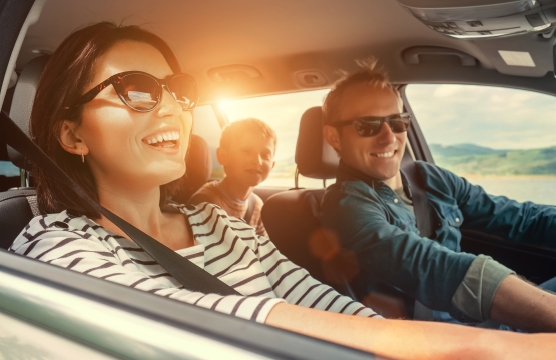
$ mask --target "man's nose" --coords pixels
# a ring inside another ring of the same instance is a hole
[[[377,139],[379,143],[384,144],[389,144],[393,143],[397,140],[396,139],[395,135],[390,126],[388,123],[384,122],[381,126],[379,133],[377,135]]]

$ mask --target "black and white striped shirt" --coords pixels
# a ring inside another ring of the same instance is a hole
[[[247,319],[263,323],[272,307],[284,301],[306,307],[368,317],[377,316],[374,311],[351,299],[338,293],[330,287],[312,278],[307,271],[291,262],[278,251],[270,240],[256,235],[254,229],[241,220],[227,215],[223,210],[212,204],[204,203],[191,210],[181,205],[176,207],[187,217],[192,229],[195,245],[177,252],[239,292],[242,296],[225,296],[188,291],[132,241],[117,235],[84,216],[74,217],[65,212],[35,217],[20,234],[9,249],[14,252],[62,267],[177,300]]]

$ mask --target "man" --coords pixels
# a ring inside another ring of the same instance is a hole
[[[556,208],[528,203],[521,204],[503,197],[490,196],[482,189],[448,171],[422,161],[416,164],[419,175],[423,178],[432,214],[437,225],[432,239],[420,237],[413,210],[410,186],[399,168],[406,146],[410,115],[403,113],[403,103],[396,88],[389,82],[385,73],[375,69],[375,61],[366,63],[360,62],[363,70],[340,80],[326,98],[323,106],[324,120],[323,134],[326,140],[338,153],[341,159],[336,183],[328,188],[322,202],[320,219],[323,226],[337,234],[343,246],[351,250],[356,254],[362,274],[367,286],[378,280],[387,282],[410,295],[426,306],[434,310],[434,319],[452,322],[477,323],[491,319],[511,327],[527,331],[556,331],[556,296],[518,278],[513,271],[484,255],[477,256],[460,252],[461,227],[478,230],[501,236],[514,241],[556,248]]]

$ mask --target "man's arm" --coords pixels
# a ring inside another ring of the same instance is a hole
[[[452,311],[452,297],[465,276],[476,255],[454,252],[434,241],[421,237],[406,229],[402,230],[405,224],[393,225],[387,210],[381,208],[381,199],[372,199],[372,194],[365,192],[364,185],[361,189],[338,185],[327,191],[321,209],[320,219],[323,227],[337,234],[342,246],[355,253],[361,270],[370,283],[377,280],[385,281],[399,288],[430,308],[445,311]]]
[[[282,303],[274,306],[266,319],[265,324],[367,351],[390,358],[411,359],[538,359],[552,358],[556,349],[556,335],[542,334],[528,335],[516,333],[481,329],[456,325],[428,322],[366,318],[333,313]]]
[[[462,227],[489,233],[509,240],[549,248],[556,249],[556,207],[552,206],[540,205],[530,202],[519,203],[504,196],[493,196],[486,193],[482,187],[471,184],[466,180],[444,169],[428,164],[421,164],[421,166],[426,167],[428,176],[437,178],[426,181],[441,181],[447,184],[451,196],[455,198],[464,218]]]
[[[531,332],[556,332],[556,296],[512,275],[505,278],[500,285],[494,297],[490,314],[492,319],[507,325],[523,330]]]

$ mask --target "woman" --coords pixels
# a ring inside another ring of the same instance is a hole
[[[553,335],[524,335],[472,329],[447,325],[381,319],[375,312],[321,284],[281,255],[269,240],[256,236],[253,229],[209,203],[193,209],[174,205],[175,212],[162,212],[160,204],[185,171],[185,157],[192,125],[191,111],[197,102],[195,85],[190,77],[181,73],[178,62],[167,45],[155,35],[135,27],[118,27],[109,23],[101,23],[82,29],[69,36],[52,55],[40,81],[31,118],[30,130],[34,141],[86,191],[103,206],[228,284],[243,295],[224,296],[191,292],[181,286],[118,228],[38,167],[34,169],[39,207],[44,216],[35,217],[12,245],[11,251],[97,277],[199,306],[385,355],[405,358],[431,356],[539,356],[546,355],[556,339]],[[511,355],[506,353],[509,343],[513,346]]]

